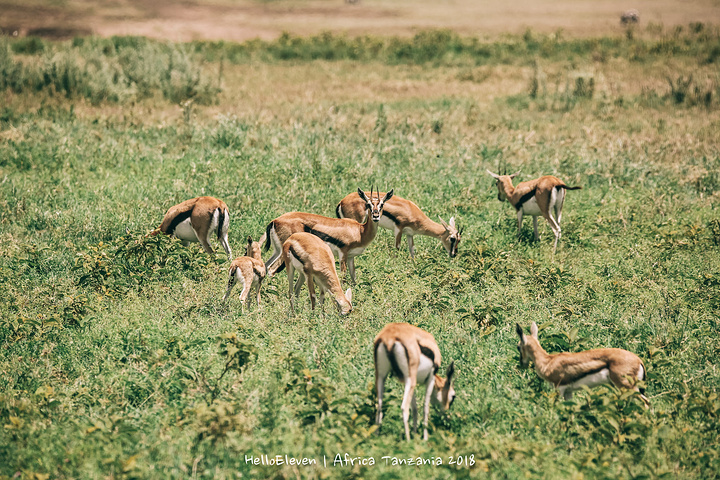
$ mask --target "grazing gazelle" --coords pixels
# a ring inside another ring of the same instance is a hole
[[[351,301],[352,293],[350,287],[343,293],[337,273],[333,253],[326,243],[318,237],[310,233],[301,232],[293,234],[283,243],[281,257],[282,261],[272,273],[272,275],[287,267],[288,280],[289,284],[288,288],[291,310],[294,310],[295,298],[298,296],[304,280],[307,279],[307,284],[311,301],[311,307],[314,311],[316,300],[314,285],[316,282],[320,290],[320,305],[324,304],[325,292],[330,292],[341,315],[347,315],[352,309]],[[294,269],[298,269],[299,275],[293,290]]]
[[[355,272],[354,257],[363,253],[366,248],[376,236],[378,223],[381,217],[385,202],[394,196],[392,189],[382,198],[377,194],[368,198],[362,190],[357,190],[365,202],[369,212],[363,224],[351,219],[343,219],[331,218],[309,213],[293,212],[282,215],[268,224],[264,237],[265,241],[264,250],[268,249],[272,242],[274,253],[266,263],[269,270],[281,254],[284,242],[294,233],[303,232],[314,234],[325,242],[338,256],[341,266],[341,273],[345,274],[346,268],[349,272],[353,283],[355,283]]]
[[[407,242],[411,257],[415,256],[413,235],[425,235],[439,239],[451,258],[456,256],[462,233],[462,229],[458,230],[455,225],[455,218],[451,216],[449,224],[440,217],[440,224],[433,221],[425,215],[415,203],[394,195],[385,205],[379,223],[380,227],[393,231],[395,238],[395,246],[399,249],[403,233],[407,235]],[[360,197],[359,193],[351,193],[341,200],[336,209],[337,218],[350,218],[360,222],[364,219],[367,211],[366,202]]]
[[[208,253],[215,253],[209,243],[211,238],[215,233],[228,256],[228,260],[232,260],[231,250],[228,243],[229,212],[227,206],[224,202],[213,197],[205,196],[187,200],[170,208],[165,215],[160,227],[152,232],[151,236],[161,233],[177,237],[187,246],[191,242],[200,242],[204,250]]]
[[[535,370],[542,379],[554,385],[567,401],[571,399],[574,391],[585,385],[591,388],[596,385],[611,383],[618,388],[632,389],[638,392],[645,405],[649,407],[649,400],[644,394],[644,390],[637,387],[635,382],[646,379],[646,369],[641,359],[635,354],[623,349],[613,348],[598,349],[574,353],[565,352],[549,354],[539,345],[537,324],[533,322],[531,326],[530,336],[525,335],[520,325],[516,323],[516,331],[520,338],[518,346],[521,367],[526,368],[532,360]]]
[[[554,176],[543,176],[537,179],[520,183],[514,187],[511,180],[521,172],[510,175],[498,175],[486,170],[495,179],[498,190],[498,200],[502,202],[507,199],[517,211],[518,237],[521,233],[523,215],[533,216],[534,236],[536,241],[539,240],[537,217],[541,215],[546,219],[555,236],[553,251],[555,251],[561,232],[560,224],[563,204],[565,196],[565,190],[577,190],[583,187],[570,187]]]
[[[441,362],[441,354],[433,336],[424,330],[406,323],[392,323],[385,326],[376,337],[374,343],[375,383],[377,395],[377,406],[376,423],[379,427],[382,422],[382,403],[386,378],[391,372],[405,387],[401,406],[406,437],[410,441],[409,412],[411,405],[413,412],[413,431],[417,433],[417,404],[415,394],[416,384],[426,385],[424,402],[423,439],[428,440],[428,424],[429,406],[431,401],[445,410],[449,409],[455,398],[455,391],[453,387],[454,369],[454,361],[448,367],[445,380],[437,375]]]
[[[257,291],[257,305],[260,306],[260,293],[262,282],[266,275],[266,269],[261,256],[261,247],[259,242],[253,242],[252,237],[248,237],[246,251],[246,255],[235,259],[231,264],[229,271],[229,278],[226,292],[222,300],[225,301],[229,298],[231,291],[237,281],[241,281],[242,289],[240,297],[243,308],[247,306],[247,299],[252,287],[256,285]]]

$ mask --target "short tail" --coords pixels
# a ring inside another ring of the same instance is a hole
[[[265,237],[265,243],[263,247],[263,251],[268,251],[270,247],[271,242],[270,235],[270,231],[274,224],[274,220],[273,222],[270,222],[266,228]]]
[[[566,185],[561,185],[557,188],[562,188],[566,190],[578,190],[583,188],[580,186],[571,187]]]
[[[226,221],[229,221],[229,212],[220,208],[219,209],[219,218],[217,230],[217,236],[218,240],[222,240],[222,233],[224,229],[224,225]]]
[[[267,275],[269,276],[273,276],[279,272],[283,271],[285,267],[285,262],[283,256],[281,256],[275,260],[274,264],[269,266],[267,270]],[[273,269],[273,265],[278,265],[274,268]]]
[[[641,381],[645,382],[647,378],[647,372],[644,363],[641,363],[642,369],[643,369]],[[641,395],[644,395],[645,393],[645,388],[640,388],[638,389]]]
[[[343,214],[342,216],[342,210],[340,202],[336,207],[336,211],[335,209],[337,219],[338,218],[344,218]]]

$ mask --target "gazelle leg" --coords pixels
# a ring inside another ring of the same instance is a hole
[[[240,296],[241,303],[243,307],[243,309],[247,307],[247,299],[250,292],[252,286],[252,282],[251,281],[247,281],[244,277],[241,277],[241,281],[243,285],[243,289]]]
[[[423,438],[426,442],[429,436],[427,431],[431,397],[434,386],[435,378],[432,374],[427,385],[425,394],[424,403],[424,411],[423,424],[424,428],[423,433]]]
[[[222,302],[227,301],[234,286],[236,281],[236,275],[234,271],[230,276],[228,282],[226,293],[222,299]]]
[[[407,237],[407,241],[411,257],[414,258],[415,256],[414,245],[414,241],[413,236],[408,234]]]
[[[537,216],[533,216],[533,221],[534,235],[535,241],[539,241],[538,222],[538,218]]]
[[[257,282],[257,303],[258,307],[260,306],[261,296],[261,286],[263,279],[261,278],[259,278]]]
[[[521,208],[517,213],[518,239],[519,241],[521,237],[521,232],[523,220],[523,212]]]
[[[405,386],[402,404],[402,412],[404,425],[406,436],[407,441],[410,441],[409,419],[410,409],[410,405],[412,398],[414,395],[414,384],[410,378],[406,378],[405,382]]]
[[[313,310],[315,309],[316,301],[316,296],[312,274],[308,273],[306,274],[308,287],[311,303],[311,309]]]
[[[350,274],[351,282],[354,286],[356,282],[355,273],[354,257],[347,257],[347,262],[348,270]]]

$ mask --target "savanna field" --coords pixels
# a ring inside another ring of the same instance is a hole
[[[0,36],[0,478],[677,478],[706,479],[719,477],[720,189],[720,30],[713,24],[696,23],[671,28],[655,24],[590,38],[532,32],[481,39],[437,29],[408,36],[284,35],[273,41],[175,43],[138,37],[79,37],[63,41]],[[224,200],[230,209],[230,243],[234,256],[242,255],[248,235],[258,240],[271,220],[291,210],[334,216],[335,206],[348,193],[373,186],[416,202],[432,220],[454,218],[464,232],[457,257],[451,260],[438,240],[415,236],[416,259],[384,229],[356,262],[351,315],[341,318],[330,300],[313,312],[304,287],[294,316],[289,314],[285,272],[264,282],[261,306],[241,310],[239,286],[223,305],[229,264],[217,241],[215,257],[164,236],[146,237],[172,205],[205,194]],[[433,333],[443,355],[443,368],[455,360],[457,398],[448,414],[432,410],[429,441],[405,442],[400,408],[402,384],[388,380],[382,432],[376,436],[372,340],[385,324],[403,320]],[[550,353],[616,346],[638,354],[647,366],[648,411],[635,393],[602,386],[565,401],[531,369],[520,370],[515,323],[527,329],[534,320],[540,327],[540,342]],[[566,193],[559,247],[553,255],[551,231],[542,219],[537,243],[528,217],[519,240],[513,206],[497,201],[497,188],[485,169],[500,173],[522,171],[516,182],[551,174],[583,189]],[[316,465],[256,465],[246,459],[263,455],[315,460]],[[392,465],[411,458],[425,465]]]

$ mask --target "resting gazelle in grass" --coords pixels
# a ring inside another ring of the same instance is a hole
[[[425,235],[439,239],[452,259],[456,256],[463,231],[456,228],[454,216],[447,224],[441,217],[439,224],[433,221],[425,215],[415,203],[398,196],[394,196],[385,203],[379,223],[380,227],[393,231],[395,238],[395,247],[399,249],[403,233],[407,235],[407,242],[411,257],[415,256],[413,236],[418,235]],[[341,200],[336,209],[337,218],[350,218],[360,222],[364,219],[367,211],[366,202],[360,197],[359,193],[351,193]]]
[[[232,260],[232,254],[228,241],[229,213],[227,205],[222,201],[212,197],[204,196],[187,200],[170,208],[165,215],[160,227],[152,232],[151,236],[161,233],[177,237],[187,246],[191,242],[199,242],[207,253],[214,254],[213,249],[210,244],[211,237],[216,235],[228,256],[228,261]]]
[[[560,223],[565,195],[565,190],[577,190],[583,187],[570,187],[554,176],[543,176],[537,179],[520,183],[514,187],[511,180],[521,172],[510,175],[498,175],[486,170],[495,179],[498,190],[498,200],[502,202],[507,199],[517,211],[518,239],[520,237],[523,217],[525,214],[533,217],[534,234],[535,240],[539,240],[537,217],[541,215],[546,219],[555,236],[553,253],[556,249],[561,233]]]
[[[322,239],[338,256],[341,266],[341,273],[345,274],[346,268],[349,272],[353,283],[355,283],[355,272],[354,257],[363,253],[375,237],[377,232],[377,225],[380,219],[385,202],[394,196],[392,189],[382,199],[378,193],[369,197],[359,188],[358,192],[366,203],[366,207],[369,212],[363,224],[351,219],[343,219],[331,218],[309,213],[293,212],[282,215],[268,224],[264,237],[265,241],[264,249],[267,250],[272,243],[274,252],[266,264],[269,270],[281,254],[284,242],[294,233],[304,232],[313,234]]]
[[[333,297],[341,315],[348,315],[352,309],[351,301],[352,293],[350,287],[343,293],[335,266],[334,256],[328,245],[315,235],[303,232],[299,232],[291,235],[284,243],[282,247],[281,257],[282,263],[271,273],[274,274],[287,267],[288,281],[288,291],[291,308],[294,312],[295,297],[299,296],[300,289],[306,278],[311,302],[311,307],[314,311],[316,300],[314,285],[316,282],[320,290],[320,304],[324,304],[325,292],[328,291]],[[299,275],[293,290],[294,269],[298,269]]]
[[[621,389],[631,389],[638,392],[646,407],[650,406],[643,390],[636,386],[636,382],[646,380],[646,369],[641,359],[635,354],[623,349],[613,348],[605,348],[573,353],[565,352],[549,354],[540,346],[538,338],[538,326],[534,321],[531,326],[530,336],[524,334],[520,325],[516,323],[516,331],[520,338],[518,346],[521,367],[526,368],[532,360],[536,372],[544,380],[554,385],[567,401],[571,399],[574,391],[580,389],[585,385],[591,388],[597,385],[611,383]]]
[[[450,409],[455,397],[455,391],[453,387],[454,373],[454,361],[448,367],[445,379],[437,375],[441,364],[441,354],[433,336],[424,330],[406,323],[392,323],[385,326],[374,339],[375,382],[377,397],[377,406],[376,423],[379,429],[382,422],[382,405],[385,380],[390,373],[405,385],[401,406],[406,438],[410,442],[409,413],[411,405],[413,412],[413,431],[417,433],[417,404],[415,394],[416,385],[426,385],[424,402],[423,439],[428,440],[427,429],[430,403],[436,404],[444,410]]]
[[[260,292],[262,283],[266,275],[266,268],[261,256],[261,248],[260,243],[252,241],[252,237],[248,237],[246,251],[246,255],[235,259],[231,264],[229,271],[229,276],[227,289],[222,301],[227,301],[236,282],[240,281],[242,288],[240,298],[243,308],[247,307],[248,296],[253,286],[256,286],[257,292],[257,305],[260,306]]]

